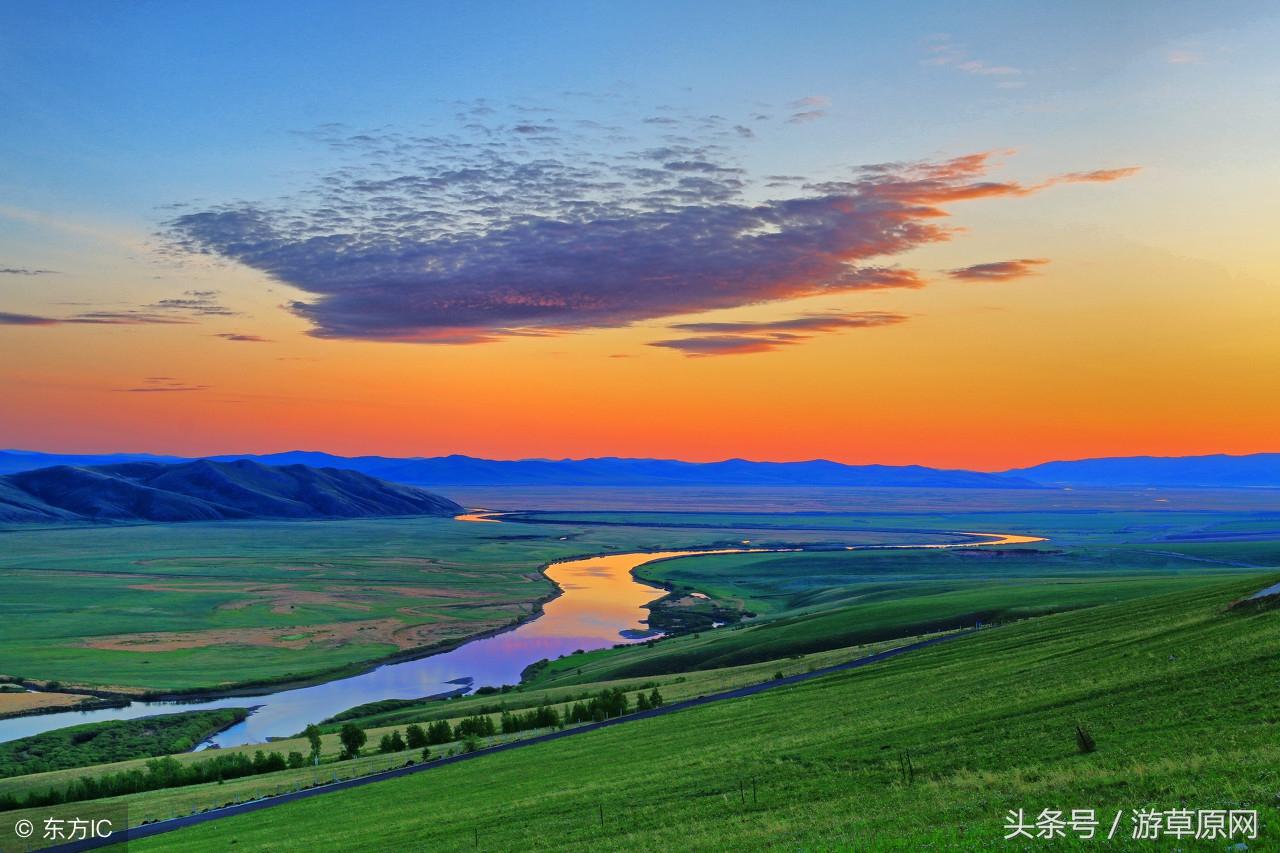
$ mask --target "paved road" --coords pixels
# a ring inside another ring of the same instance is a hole
[[[658,708],[632,713],[625,716],[548,733],[523,740],[504,743],[469,753],[461,754],[297,791],[215,809],[196,814],[138,826],[104,839],[90,839],[44,848],[51,853],[75,853],[154,836],[211,821],[273,807],[289,802],[432,770],[463,761],[475,760],[493,754],[543,743],[637,720],[674,713],[706,704],[744,697],[847,670],[863,667],[909,652],[974,633],[976,628],[909,644],[836,665],[727,691],[675,702]]]

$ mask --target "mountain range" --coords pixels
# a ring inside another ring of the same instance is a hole
[[[933,469],[921,466],[848,465],[822,460],[799,462],[757,462],[735,459],[711,463],[695,463],[673,460],[623,458],[490,460],[458,455],[431,458],[343,457],[312,451],[294,451],[276,454],[215,456],[208,459],[218,462],[249,460],[268,465],[294,465],[351,470],[389,481],[434,487],[465,486],[818,486],[848,486],[962,488],[1036,488],[1036,484],[1024,479],[980,472]],[[71,456],[48,455],[27,451],[0,451],[0,473],[20,471],[54,464],[84,466],[140,461],[153,463],[187,461],[171,457],[116,455]]]
[[[419,488],[383,481],[356,471],[298,465],[271,466],[250,460],[227,461],[200,460],[168,464],[150,461],[87,466],[56,465],[0,476],[0,522],[107,521],[186,521],[261,518],[345,518],[414,515],[452,516],[464,510],[459,504]]]
[[[1280,454],[1222,455],[1176,457],[1125,457],[1052,462],[995,473],[938,469],[916,466],[849,465],[823,460],[796,462],[757,462],[735,459],[710,463],[694,463],[675,460],[621,458],[490,460],[460,455],[404,458],[373,456],[346,457],[315,451],[291,451],[282,453],[209,456],[213,462],[251,461],[271,466],[296,465],[354,471],[386,481],[438,488],[457,486],[818,486],[966,488],[1123,487],[1280,487]],[[167,465],[192,461],[186,458],[135,454],[66,455],[17,450],[0,451],[0,475],[57,465],[88,467],[137,462]]]

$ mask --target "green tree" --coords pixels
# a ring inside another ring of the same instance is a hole
[[[339,734],[340,740],[344,747],[343,758],[350,759],[360,756],[360,749],[367,743],[367,734],[353,723],[345,723],[342,727]]]
[[[445,744],[453,740],[453,732],[448,722],[444,720],[439,720],[430,724],[427,731],[428,740],[428,744],[433,745]]]
[[[412,724],[406,727],[406,733],[407,747],[411,749],[417,749],[422,748],[428,745],[428,739],[425,730],[419,724]]]
[[[321,737],[321,732],[318,726],[314,724],[309,724],[306,728],[304,733],[310,743],[310,757],[313,765],[319,765],[322,744]]]
[[[648,710],[652,707],[648,697],[642,692],[636,694],[636,711],[643,711]]]
[[[394,730],[390,737],[392,751],[397,752],[404,751],[406,748],[406,743],[399,730]]]
[[[287,759],[288,767],[292,769],[298,769],[305,766],[306,760],[302,753],[297,751],[291,751],[289,754]]]
[[[664,706],[664,700],[656,685],[652,690],[648,699],[650,707],[657,708]]]

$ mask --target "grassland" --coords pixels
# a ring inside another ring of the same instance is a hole
[[[1008,809],[1095,808],[1106,824],[1117,809],[1124,810],[1122,831],[1128,833],[1130,808],[1251,808],[1260,811],[1263,850],[1277,829],[1280,744],[1277,740],[1280,615],[1273,611],[1227,611],[1225,605],[1277,576],[1268,577],[1220,579],[1209,586],[1019,622],[878,665],[755,696],[442,768],[434,772],[237,817],[134,844],[138,850],[289,850],[476,849],[524,849],[737,849],[759,847],[882,849],[1005,849],[1003,820]],[[1074,733],[1078,722],[1096,737],[1097,752],[1079,754]],[[1150,842],[1123,841],[1107,849],[1152,849]],[[903,756],[909,756],[914,774],[903,773]]]
[[[132,693],[209,690],[243,684],[299,680],[356,668],[396,655],[450,643],[527,618],[555,589],[539,570],[548,561],[584,554],[710,544],[726,539],[725,531],[512,524],[468,524],[445,519],[292,522],[235,522],[8,530],[0,533],[0,675]]]
[[[1000,627],[863,670],[472,761],[138,843],[140,849],[570,849],[720,849],[760,847],[887,849],[1012,849],[1002,839],[1005,810],[1094,807],[1108,819],[1120,807],[1261,808],[1264,827],[1277,821],[1280,613],[1257,609],[1227,612],[1226,604],[1276,580],[1280,562],[1277,514],[1268,506],[1250,511],[1248,496],[1218,496],[1215,510],[1151,507],[1151,496],[1127,497],[1111,509],[1019,509],[1004,495],[975,511],[953,512],[942,502],[919,511],[753,514],[737,512],[559,513],[504,525],[396,521],[139,527],[109,547],[121,530],[51,532],[62,540],[25,543],[21,558],[0,557],[0,586],[27,572],[62,572],[55,579],[122,596],[85,623],[97,631],[56,637],[49,662],[71,649],[148,658],[209,649],[211,667],[233,668],[215,653],[252,656],[253,644],[141,652],[85,646],[87,638],[109,636],[142,594],[206,595],[230,582],[263,587],[262,600],[194,601],[186,618],[270,626],[293,662],[276,673],[385,653],[322,639],[321,631],[344,614],[315,600],[283,614],[272,605],[286,588],[339,596],[402,620],[461,617],[452,610],[499,612],[489,594],[501,590],[517,617],[539,583],[538,565],[560,557],[613,551],[765,543],[823,547],[987,530],[1049,536],[1036,546],[963,550],[831,550],[689,558],[644,565],[640,576],[757,616],[735,626],[548,661],[516,691],[363,711],[354,717],[373,743],[407,724],[570,702],[606,687],[660,691],[669,702],[839,662],[911,636],[987,622]],[[336,726],[328,725],[319,766],[130,796],[131,821],[159,819],[401,765],[416,752],[338,760]],[[77,777],[141,767],[135,761],[0,780],[0,796],[59,788]],[[395,600],[409,586],[453,590],[461,597],[412,596],[413,615]],[[152,631],[183,632],[160,597]],[[1097,752],[1077,753],[1077,722],[1097,738]],[[307,752],[306,740],[290,738],[268,749]],[[0,656],[19,639],[0,627]],[[191,677],[175,655],[174,676]]]

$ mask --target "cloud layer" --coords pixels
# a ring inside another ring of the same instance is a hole
[[[742,354],[769,351],[803,342],[818,334],[857,328],[869,328],[898,324],[908,320],[907,315],[885,312],[858,312],[839,314],[810,314],[783,320],[759,322],[707,322],[674,324],[670,328],[682,332],[695,333],[691,337],[651,342],[651,346],[673,349],[695,357]]]
[[[204,253],[251,267],[308,294],[288,307],[311,322],[318,338],[474,344],[514,336],[555,334],[826,294],[924,285],[916,271],[885,265],[885,260],[952,236],[946,205],[970,199],[1026,196],[1057,184],[1114,181],[1132,169],[1068,173],[1033,184],[991,179],[991,155],[982,152],[946,160],[856,167],[821,181],[798,175],[753,177],[737,162],[734,145],[750,143],[738,123],[719,116],[689,116],[663,110],[642,124],[653,136],[639,138],[600,122],[526,113],[504,123],[483,103],[459,110],[466,133],[439,136],[357,132],[331,126],[309,135],[351,160],[301,195],[271,203],[239,203],[183,213],[168,223],[170,242],[182,252]],[[825,99],[809,98],[785,106],[794,114],[825,105]],[[783,188],[785,196],[769,197],[768,188]]]

